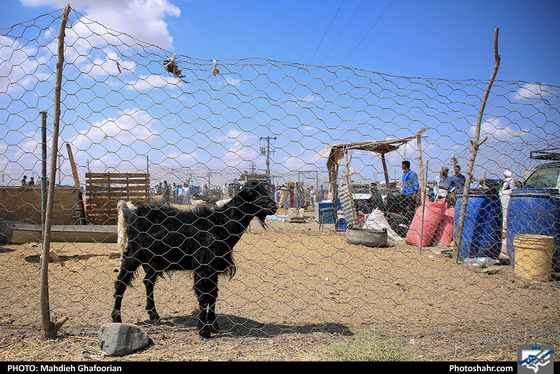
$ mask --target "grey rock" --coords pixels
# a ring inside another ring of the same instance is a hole
[[[146,333],[136,325],[127,323],[106,323],[100,327],[98,334],[100,348],[110,356],[123,356],[140,350],[148,346],[151,342]]]

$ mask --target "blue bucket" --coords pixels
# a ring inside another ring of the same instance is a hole
[[[522,234],[539,235],[545,235],[554,237],[553,268],[558,268],[560,265],[560,194],[558,189],[534,188],[525,188],[521,189],[514,189],[511,194],[507,212],[507,249],[511,264],[515,264],[515,249],[513,243],[516,235]]]
[[[469,193],[459,255],[459,260],[475,257],[488,257],[494,259],[499,257],[501,250],[502,229],[503,215],[502,208],[500,200],[496,190],[491,190],[471,189]],[[455,210],[455,230],[457,230],[462,201],[462,196],[457,199]]]

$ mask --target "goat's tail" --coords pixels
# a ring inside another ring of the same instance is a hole
[[[127,230],[127,226],[133,216],[135,207],[130,201],[119,200],[117,203],[117,245],[122,257],[124,253],[126,248],[126,244],[128,240]]]
[[[121,216],[123,221],[122,222],[126,224],[130,222],[130,219],[133,214],[133,209],[134,211],[135,207],[130,201],[119,200],[117,203],[117,210],[119,217],[119,222],[120,220]]]

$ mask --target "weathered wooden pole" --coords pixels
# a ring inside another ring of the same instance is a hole
[[[52,214],[54,198],[57,163],[59,130],[60,124],[60,104],[62,80],[62,73],[64,61],[64,44],[65,30],[70,10],[70,5],[68,4],[63,11],[58,40],[58,54],[54,104],[53,131],[52,140],[50,169],[47,201],[43,239],[40,296],[41,320],[45,338],[50,339],[56,338],[58,330],[68,318],[63,318],[55,323],[51,321],[50,314],[49,299],[48,276],[48,268],[50,248],[50,241],[52,221]]]
[[[463,191],[461,207],[454,240],[455,244],[452,258],[454,262],[458,262],[459,252],[461,244],[463,231],[464,222],[466,214],[467,203],[469,194],[469,187],[472,179],[474,164],[478,149],[487,139],[487,137],[479,142],[482,119],[484,111],[490,91],[498,71],[501,59],[498,52],[498,36],[499,28],[496,28],[494,35],[494,49],[495,63],[492,74],[484,95],[479,112],[475,131],[474,140],[471,140],[472,148],[468,163],[465,185]]]

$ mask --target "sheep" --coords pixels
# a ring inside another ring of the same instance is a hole
[[[153,293],[155,281],[167,271],[178,270],[192,271],[194,275],[194,290],[199,302],[198,331],[201,338],[210,339],[213,332],[219,331],[215,313],[215,306],[218,293],[218,275],[233,277],[236,271],[232,255],[232,250],[255,216],[264,227],[265,216],[276,214],[277,207],[264,184],[255,182],[247,182],[242,190],[226,204],[219,208],[213,209],[201,205],[191,210],[181,210],[168,206],[144,204],[124,214],[127,224],[127,245],[122,259],[120,272],[115,282],[114,307],[111,315],[113,322],[121,322],[121,304],[124,292],[130,284],[136,270],[141,264],[145,272],[144,282],[147,299],[146,308],[150,321],[157,321],[160,317],[156,311]]]

